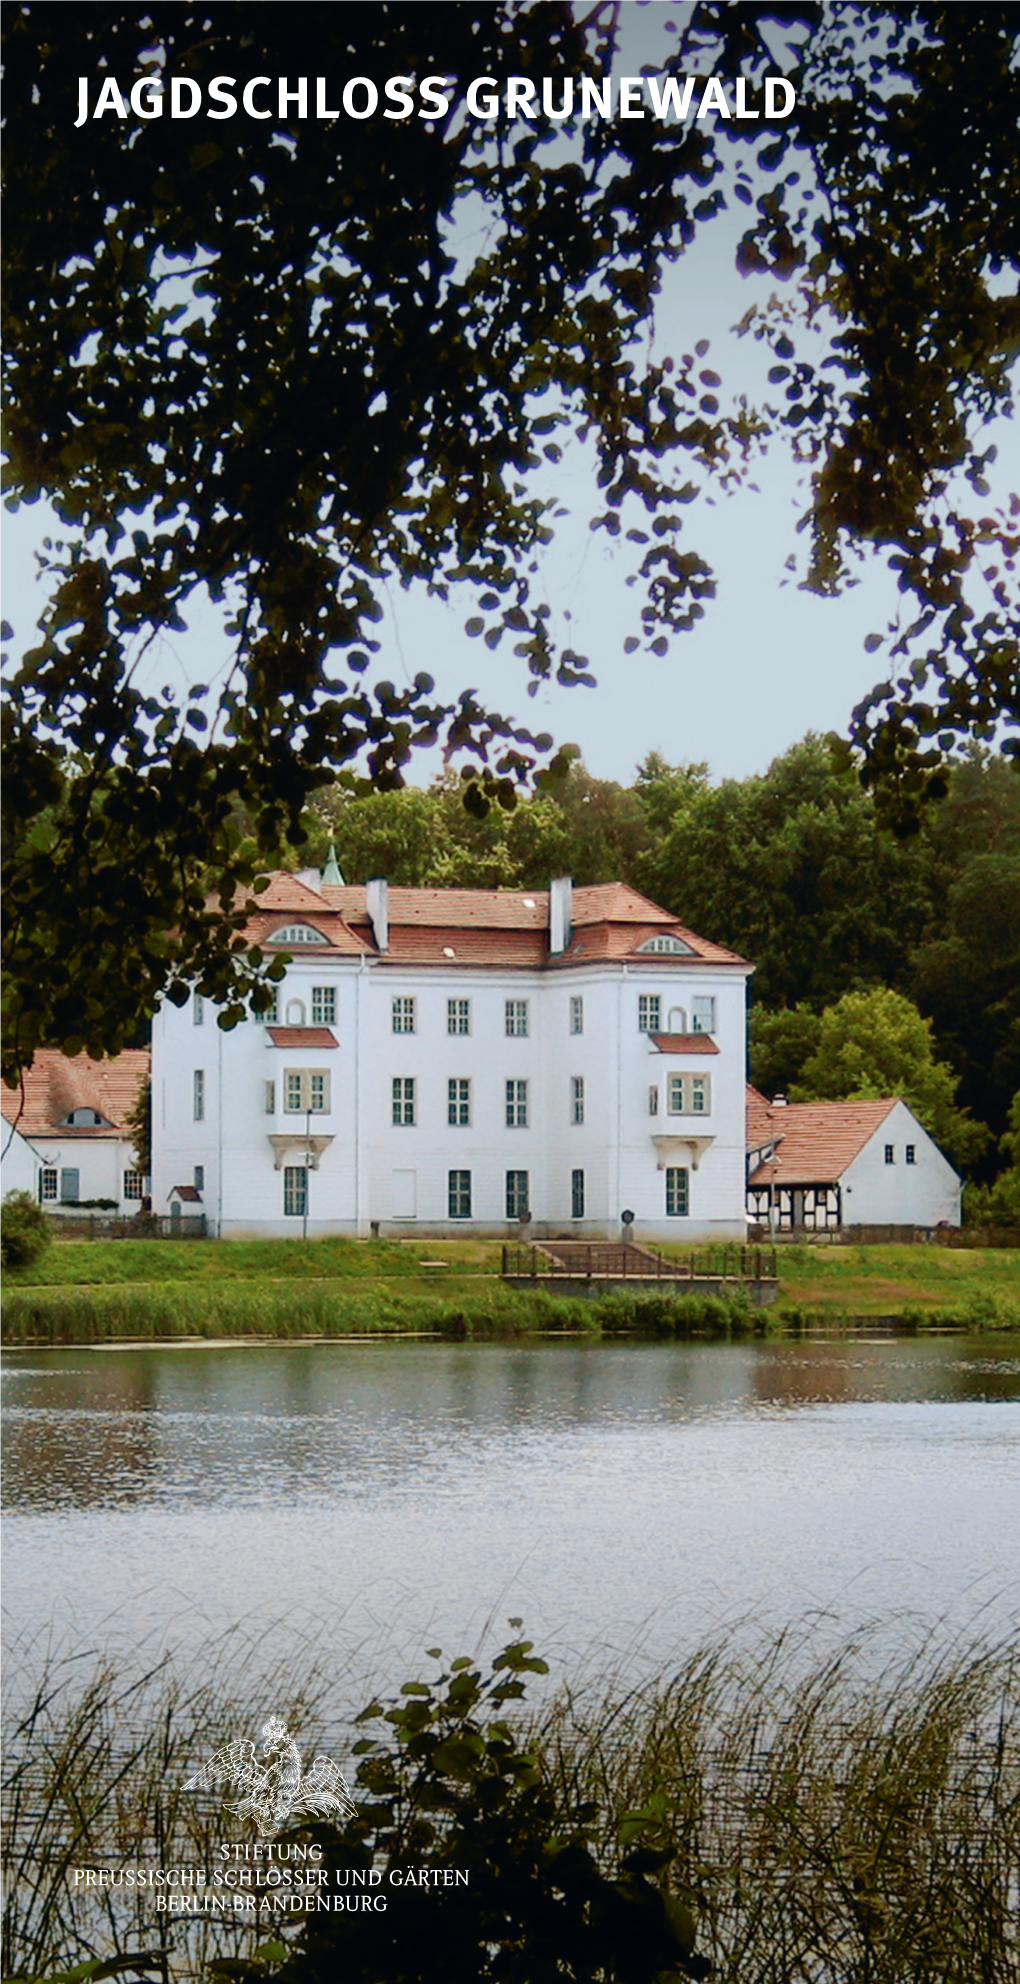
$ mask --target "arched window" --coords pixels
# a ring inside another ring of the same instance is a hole
[[[285,1023],[289,1026],[303,1026],[306,1022],[306,1008],[304,1002],[299,998],[292,998],[287,1001],[285,1012]]]
[[[669,1009],[667,1025],[667,1033],[681,1035],[687,1033],[687,1017],[685,1009],[675,1005]]]
[[[643,943],[639,948],[641,954],[675,955],[696,955],[691,946],[674,935],[665,933],[654,936]]]
[[[265,939],[266,944],[291,946],[300,945],[317,945],[327,943],[328,939],[310,925],[299,923],[282,926]]]

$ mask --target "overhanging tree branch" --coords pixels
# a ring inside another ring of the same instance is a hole
[[[465,116],[229,126],[184,120],[71,122],[77,76],[284,74],[293,66],[293,10],[245,9],[213,4],[12,9],[6,36],[6,326],[11,500],[50,499],[68,532],[41,638],[11,675],[6,713],[12,1071],[43,1041],[110,1052],[127,1042],[157,997],[194,979],[233,1023],[259,977],[236,940],[253,866],[239,857],[238,811],[255,819],[263,855],[299,827],[308,793],[356,760],[390,786],[420,741],[474,753],[478,799],[513,797],[552,745],[473,697],[445,707],[424,675],[403,695],[375,679],[383,589],[390,579],[471,595],[469,630],[493,649],[508,636],[536,684],[591,680],[585,656],[556,649],[533,565],[552,528],[537,472],[554,428],[593,441],[605,511],[593,521],[634,551],[638,614],[626,647],[660,653],[704,616],[716,589],[709,565],[689,543],[690,460],[731,487],[766,436],[813,460],[810,586],[836,591],[855,547],[886,547],[917,632],[887,632],[901,673],[859,707],[850,734],[889,818],[908,828],[959,736],[1017,716],[1016,514],[965,518],[949,481],[961,471],[982,494],[981,424],[1008,411],[1019,311],[994,274],[1017,264],[1016,28],[1011,7],[696,4],[683,26],[676,59],[760,91],[767,74],[788,75],[799,105],[788,125],[710,120],[475,123]],[[618,8],[464,5],[306,8],[324,75],[448,76],[455,103],[473,76],[600,77],[616,46]],[[753,326],[772,346],[779,403],[731,411],[701,352],[656,355],[644,341],[668,267],[731,200],[748,208],[739,266],[789,283],[790,306]],[[143,697],[130,680],[133,643],[179,627],[200,592],[228,604],[238,657],[210,734],[201,700]],[[833,324],[823,362],[797,352],[811,318]],[[992,604],[978,614],[974,573],[993,560]],[[477,251],[466,222],[482,209],[492,225]]]

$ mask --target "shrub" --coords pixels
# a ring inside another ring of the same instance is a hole
[[[7,1193],[0,1209],[0,1258],[5,1267],[17,1267],[30,1265],[39,1258],[51,1241],[52,1231],[46,1215],[30,1193],[21,1189]]]
[[[717,1295],[706,1292],[693,1292],[681,1295],[649,1291],[619,1289],[599,1298],[593,1306],[596,1322],[607,1331],[636,1330],[666,1337],[684,1337],[691,1334],[725,1335],[730,1332],[740,1333],[755,1327],[755,1313],[742,1292]]]
[[[356,1743],[358,1811],[340,1833],[327,1824],[314,1827],[332,1887],[343,1870],[376,1871],[381,1893],[390,1898],[403,1873],[425,1863],[437,1878],[424,1907],[412,1896],[382,1912],[314,1914],[280,1963],[233,1965],[234,1976],[271,1976],[281,1984],[330,1984],[340,1973],[353,1984],[398,1980],[411,1984],[524,1984],[544,1978],[589,1984],[612,1977],[619,1984],[653,1984],[708,1977],[710,1964],[695,1951],[696,1924],[690,1898],[666,1884],[673,1848],[630,1844],[646,1830],[644,1814],[626,1814],[616,1826],[609,1851],[599,1850],[604,1821],[598,1802],[577,1786],[551,1781],[536,1734],[507,1720],[504,1707],[524,1693],[524,1675],[548,1671],[527,1640],[515,1640],[496,1657],[487,1680],[469,1658],[456,1659],[434,1683],[405,1683],[398,1701],[372,1703],[356,1720],[389,1725],[384,1735]],[[441,1877],[457,1872],[468,1877],[467,1886],[444,1886]]]

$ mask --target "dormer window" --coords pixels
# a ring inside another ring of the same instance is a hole
[[[696,956],[692,947],[674,935],[668,934],[659,934],[644,942],[639,948],[639,954],[676,955]]]
[[[98,1111],[90,1107],[79,1107],[74,1109],[62,1120],[64,1125],[70,1127],[112,1127],[108,1120],[101,1115]]]
[[[330,941],[313,927],[302,923],[281,926],[265,940],[267,944],[292,946],[297,945],[321,945]]]

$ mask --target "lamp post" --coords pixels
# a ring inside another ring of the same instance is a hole
[[[310,1118],[311,1110],[310,1105],[306,1110],[306,1140],[305,1163],[305,1185],[303,1197],[302,1236],[303,1240],[307,1240],[308,1212],[308,1203],[310,1186],[309,1181],[311,1162],[310,1135]]]
[[[773,1140],[771,1157],[768,1161],[771,1166],[771,1179],[769,1189],[768,1216],[770,1245],[775,1248],[777,1224],[776,1182],[780,1162],[775,1137],[775,1119],[774,1114],[775,1102],[766,1109],[766,1118],[770,1136]]]
[[[778,1155],[774,1155],[771,1161],[772,1176],[771,1180],[769,1202],[769,1221],[770,1243],[774,1248],[776,1242],[777,1222],[777,1177],[780,1161]]]

